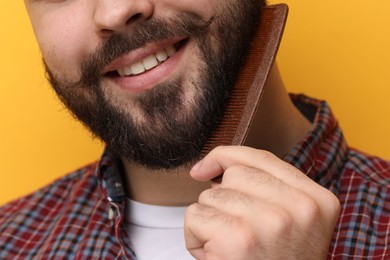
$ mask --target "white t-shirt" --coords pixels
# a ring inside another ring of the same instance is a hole
[[[184,237],[184,216],[186,207],[175,207],[148,205],[127,199],[126,204],[126,227],[138,259],[141,260],[159,260],[194,259],[186,249]]]

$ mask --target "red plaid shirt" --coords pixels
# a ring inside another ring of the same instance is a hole
[[[106,152],[100,162],[83,168],[30,195],[12,202],[0,208],[0,259],[136,259],[123,224],[124,215],[124,193],[117,163]],[[375,157],[369,156],[347,147],[341,131],[327,104],[302,96],[292,96],[296,106],[309,118],[314,122],[314,128],[284,159],[306,173],[314,180],[336,194],[341,201],[341,214],[329,250],[328,259],[338,259],[364,258],[371,259],[390,259],[390,163]]]

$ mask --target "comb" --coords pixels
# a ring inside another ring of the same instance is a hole
[[[288,12],[288,6],[284,4],[277,4],[264,7],[261,16],[258,27],[246,59],[240,72],[220,122],[205,144],[201,153],[202,158],[210,151],[216,147],[222,145],[243,145],[247,136],[260,101],[265,83],[273,65],[279,46],[284,29]]]

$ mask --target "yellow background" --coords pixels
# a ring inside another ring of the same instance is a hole
[[[289,19],[278,59],[288,89],[293,92],[303,92],[314,97],[327,99],[339,119],[350,145],[370,153],[390,159],[390,52],[390,2],[386,0],[378,0],[369,5],[364,0],[314,0],[306,1],[288,0],[290,11]],[[45,80],[38,49],[22,1],[15,1],[3,1],[0,8],[0,71],[1,75],[0,80],[0,204],[32,191],[60,176],[98,158],[103,146],[88,134],[80,124],[73,120],[59,103]],[[273,3],[282,1],[269,1]]]

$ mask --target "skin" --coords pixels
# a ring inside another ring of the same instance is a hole
[[[220,147],[214,150],[193,168],[182,167],[169,171],[154,171],[123,159],[125,170],[128,196],[135,200],[145,203],[163,205],[190,205],[186,214],[185,225],[185,235],[187,247],[191,254],[198,259],[256,259],[266,257],[274,259],[318,259],[325,258],[332,234],[339,212],[339,203],[334,195],[312,181],[303,173],[279,159],[291,149],[305,134],[311,127],[310,123],[298,112],[289,99],[275,66],[266,85],[264,96],[253,127],[245,147]],[[153,17],[163,17],[175,12],[191,11],[199,14],[206,19],[218,14],[218,7],[226,4],[226,0],[142,0],[24,0],[45,62],[57,75],[64,79],[77,79],[81,62],[113,33],[131,29],[135,22]],[[190,42],[178,65],[161,77],[162,82],[178,75],[191,75],[196,77],[196,64],[199,63],[198,50]],[[128,99],[135,97],[138,93],[124,92],[112,82],[105,81],[107,91],[121,102],[124,95]],[[210,180],[224,172],[222,183],[210,185]],[[189,92],[186,101],[190,104],[191,96],[197,93]],[[143,46],[140,51],[148,50],[149,46]]]

